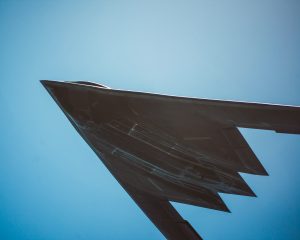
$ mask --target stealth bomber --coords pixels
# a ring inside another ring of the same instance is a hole
[[[239,172],[260,175],[269,175],[238,129],[238,127],[271,130],[282,133],[300,134],[300,107],[253,103],[179,97],[112,89],[99,84],[81,81],[77,82],[63,82],[43,80],[41,82],[59,106],[74,127],[130,196],[167,239],[172,240],[198,240],[202,239],[190,224],[182,218],[169,201],[173,201],[228,212],[230,212],[218,193],[227,193],[248,196],[255,196],[255,194],[239,174]]]

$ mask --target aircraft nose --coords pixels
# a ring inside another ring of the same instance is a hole
[[[41,83],[49,93],[56,101],[58,99],[56,98],[60,95],[59,93],[64,87],[62,83],[62,82],[55,81],[49,80],[40,80]]]
[[[51,80],[40,80],[41,83],[49,93],[52,97],[53,97],[57,96],[58,92],[59,92],[67,87],[68,83],[62,82]]]
[[[41,83],[45,88],[54,100],[65,113],[72,114],[73,110],[73,102],[71,98],[70,98],[73,88],[72,84],[66,82],[62,82],[49,80],[40,80]]]
[[[64,82],[48,80],[40,80],[41,84],[43,85],[54,100],[66,115],[70,118],[77,123],[82,123],[91,120],[91,109],[95,103],[95,96],[96,96],[95,92],[89,85],[85,84],[79,84],[72,82]]]

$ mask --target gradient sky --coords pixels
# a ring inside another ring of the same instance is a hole
[[[1,127],[0,146],[0,239],[57,240],[91,240],[102,239],[155,240],[164,238],[115,180],[75,130],[39,82],[40,79],[72,80],[89,80],[115,88],[194,97],[300,105],[300,1],[285,0],[219,1],[72,1],[56,0],[42,1],[0,0],[0,123]],[[275,239],[300,239],[300,136],[263,131],[241,129],[243,134],[269,173],[269,177],[242,174],[259,198],[253,198],[221,194],[231,210],[231,214],[175,203],[176,208],[206,240],[229,239]]]

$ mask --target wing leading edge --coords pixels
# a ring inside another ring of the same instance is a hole
[[[241,127],[273,130],[277,132],[292,133],[300,133],[300,107],[226,101],[186,98],[144,93],[140,93],[110,89],[93,83],[83,82],[67,82],[41,81],[79,133],[91,147],[122,186],[137,204],[168,240],[179,240],[184,239],[197,240],[202,239],[189,223],[183,219],[168,201],[175,201],[225,211],[229,211],[217,193],[221,192],[251,196],[256,196],[237,172],[243,172],[261,175],[268,174],[236,127]]]

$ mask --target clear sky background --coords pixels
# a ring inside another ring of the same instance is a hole
[[[194,97],[300,105],[300,1],[284,0],[220,1],[67,1],[61,0],[35,1],[0,0],[0,127],[0,239],[57,240],[68,240],[125,239],[132,240],[164,238],[120,186],[74,129],[40,83],[39,79],[74,80],[89,80],[115,88]],[[206,240],[229,239],[275,239],[300,239],[300,136],[263,131],[242,129],[243,134],[269,173],[269,177],[242,174],[259,198],[251,198],[222,194],[223,198],[231,210],[231,214],[180,204],[173,204],[176,208]]]

